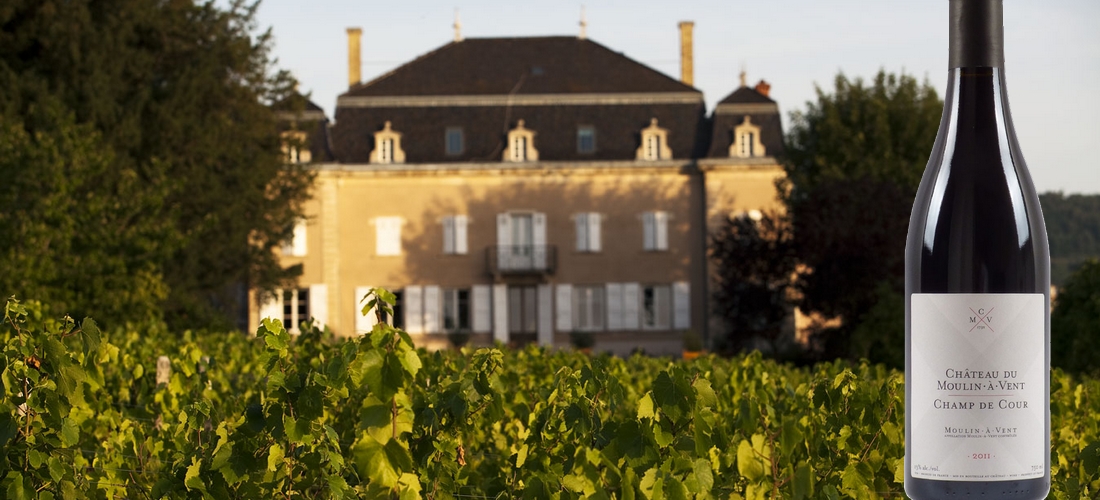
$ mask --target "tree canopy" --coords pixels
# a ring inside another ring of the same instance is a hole
[[[884,300],[894,302],[904,289],[904,246],[913,199],[938,130],[943,104],[930,83],[919,84],[913,76],[888,74],[881,70],[870,83],[838,75],[832,93],[817,89],[817,101],[808,103],[806,111],[792,114],[792,126],[787,135],[786,158],[782,159],[787,176],[781,189],[793,229],[795,251],[806,272],[800,273],[795,285],[801,298],[799,304],[802,311],[841,317],[842,327],[821,332],[817,344],[824,346],[826,356],[858,356],[873,352],[895,352],[888,346],[871,347],[868,341],[853,342],[851,335],[863,320],[883,322],[882,316],[897,307],[874,307]]]
[[[1070,276],[1064,286],[1060,288],[1054,301],[1054,309],[1051,315],[1051,364],[1072,372],[1100,373],[1100,325],[1100,260],[1092,259],[1085,262],[1075,273]]]
[[[1052,192],[1039,195],[1047,230],[1051,257],[1051,279],[1053,284],[1060,285],[1064,283],[1070,274],[1090,258],[1100,259],[1100,195],[1066,194],[1059,192]]]
[[[270,33],[256,33],[255,6],[236,0],[223,9],[212,1],[199,4],[189,0],[13,0],[0,9],[0,110],[3,182],[0,198],[3,225],[19,229],[0,244],[0,292],[54,299],[69,311],[97,310],[97,318],[118,321],[162,317],[187,327],[230,326],[243,287],[268,289],[290,282],[300,269],[280,269],[273,250],[288,238],[312,182],[308,170],[283,164],[276,116],[269,106],[293,93],[294,78],[274,66]]]

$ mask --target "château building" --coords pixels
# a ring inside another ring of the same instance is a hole
[[[360,30],[349,29],[349,89],[337,99],[333,124],[312,102],[300,113],[286,113],[289,161],[310,163],[316,174],[314,195],[281,258],[283,265],[303,265],[299,289],[282,291],[269,301],[253,296],[250,319],[252,329],[262,317],[277,317],[290,326],[312,318],[342,336],[371,330],[375,318],[360,315],[361,299],[370,287],[383,286],[399,298],[389,321],[406,329],[421,346],[443,347],[452,331],[469,332],[474,343],[505,342],[568,346],[571,332],[591,332],[598,351],[679,353],[683,331],[715,334],[722,324],[709,316],[707,235],[725,215],[777,207],[775,181],[784,174],[776,159],[783,147],[779,111],[765,84],[735,89],[708,115],[702,93],[692,86],[692,23],[680,23],[683,74],[679,81],[584,37],[460,38],[406,63],[369,82],[360,82]]]

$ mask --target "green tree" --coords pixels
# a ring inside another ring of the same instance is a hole
[[[1051,361],[1053,365],[1071,372],[1100,372],[1100,260],[1094,259],[1085,262],[1069,279],[1064,286],[1058,291],[1051,316]]]
[[[756,218],[745,215],[730,215],[710,237],[709,257],[716,265],[713,295],[717,313],[722,317],[729,329],[728,336],[717,341],[719,349],[741,349],[749,347],[756,341],[762,340],[768,343],[773,353],[778,353],[783,347],[780,343],[784,320],[790,315],[791,305],[789,294],[796,266],[789,222],[781,213],[767,212]]]
[[[1073,271],[1090,258],[1100,258],[1100,195],[1064,194],[1060,192],[1041,193],[1040,200],[1047,229],[1051,258],[1051,282],[1056,285],[1062,285]]]
[[[290,96],[295,81],[285,72],[277,70],[271,57],[271,32],[256,34],[255,5],[236,0],[223,9],[211,0],[198,4],[190,0],[13,0],[0,9],[0,101],[0,115],[21,118],[43,102],[54,100],[74,115],[76,124],[98,131],[110,167],[99,171],[105,186],[134,185],[128,192],[93,191],[90,196],[144,208],[129,213],[131,225],[164,229],[159,240],[133,240],[119,248],[119,257],[133,268],[138,261],[166,286],[166,298],[155,303],[169,321],[190,327],[230,325],[242,287],[269,289],[291,282],[301,269],[280,269],[273,250],[289,237],[293,221],[301,216],[301,204],[309,195],[311,176],[305,169],[283,165],[276,116],[269,106]],[[110,279],[106,268],[96,264],[86,268],[89,279]],[[64,239],[71,226],[49,227]],[[104,321],[134,319],[122,312]],[[88,307],[78,296],[70,307]],[[3,293],[26,293],[27,288],[14,288]]]
[[[796,253],[806,272],[800,273],[795,285],[800,293],[799,308],[842,318],[843,326],[817,333],[816,343],[824,348],[825,357],[866,355],[897,350],[889,346],[857,347],[850,336],[864,316],[877,322],[889,321],[882,317],[897,308],[883,306],[868,316],[881,300],[904,292],[904,242],[913,199],[938,129],[943,104],[932,86],[905,75],[896,76],[881,70],[870,84],[838,74],[832,94],[817,89],[817,102],[808,102],[806,111],[793,113],[783,164],[787,175],[779,187],[792,221]],[[901,325],[905,319],[899,314],[895,320]],[[903,335],[891,340],[901,344]]]

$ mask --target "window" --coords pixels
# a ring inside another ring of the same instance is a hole
[[[282,150],[284,157],[288,163],[309,163],[311,160],[311,153],[307,144],[307,136],[305,132],[301,131],[287,131],[282,133]]]
[[[751,122],[750,116],[745,115],[742,123],[734,128],[733,135],[734,140],[730,147],[729,152],[730,157],[736,157],[747,158],[765,156],[765,148],[761,142],[760,137],[760,128]]]
[[[576,250],[579,252],[599,252],[601,249],[601,215],[597,213],[579,213],[574,216],[576,228]]]
[[[299,327],[300,323],[309,320],[309,288],[293,290],[285,290],[283,293],[283,323],[284,327],[288,332],[296,334],[300,332]]]
[[[518,120],[517,127],[508,132],[508,147],[504,153],[504,160],[513,162],[538,161],[538,153],[534,146],[534,131],[525,128],[525,120]]]
[[[404,290],[395,290],[393,293],[395,297],[395,301],[392,310],[392,315],[389,313],[383,313],[383,320],[387,323],[396,328],[404,329],[405,325],[404,318],[404,308],[403,304],[404,300]]]
[[[661,211],[643,213],[643,246],[646,251],[664,251],[668,250],[668,213]]]
[[[298,257],[302,257],[307,254],[306,223],[305,219],[299,219],[294,226],[291,239],[284,244],[282,251],[284,255]]]
[[[573,291],[573,328],[579,331],[594,331],[603,330],[604,324],[604,319],[606,315],[604,306],[605,302],[605,286],[574,286]]]
[[[370,154],[370,163],[384,164],[399,163],[404,163],[405,159],[405,154],[401,146],[401,138],[402,134],[393,130],[392,125],[390,121],[386,121],[382,130],[375,132],[374,136],[375,142],[375,147]]]
[[[537,333],[537,288],[533,286],[508,287],[508,320],[510,333]]]
[[[443,229],[443,254],[466,254],[468,250],[467,241],[467,229],[468,219],[466,215],[453,215],[443,217],[442,221]]]
[[[401,254],[401,238],[400,233],[402,222],[401,217],[375,217],[376,243],[376,255],[383,256],[395,256]]]
[[[658,119],[652,118],[649,127],[642,129],[640,133],[641,143],[639,147],[636,151],[636,159],[650,161],[672,159],[672,153],[668,146],[667,140],[668,130],[658,126]]]
[[[447,127],[445,133],[445,151],[448,156],[456,156],[464,153],[464,135],[462,127]]]
[[[669,329],[671,316],[671,290],[669,285],[660,285],[658,286],[644,286],[642,292],[642,328],[655,330],[662,329]]]
[[[467,289],[444,289],[442,292],[443,322],[444,330],[448,332],[457,331],[466,331],[470,330],[470,291]]]
[[[588,125],[580,125],[577,130],[577,152],[580,154],[591,154],[596,152],[596,144],[595,127]]]

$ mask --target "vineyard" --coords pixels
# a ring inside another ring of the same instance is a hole
[[[722,498],[765,499],[902,498],[904,375],[878,366],[829,363],[806,369],[785,366],[753,354],[731,359],[707,357],[688,362],[638,356],[625,359],[535,348],[428,352],[414,349],[408,334],[383,324],[358,339],[335,339],[314,328],[292,338],[278,321],[265,319],[256,336],[129,329],[101,333],[92,320],[51,319],[37,304],[9,301],[4,311],[0,437],[4,444],[0,487],[5,498],[381,498],[410,499],[557,498],[635,499]],[[1056,370],[1052,377],[1053,498],[1097,498],[1100,489],[1100,380],[1073,378]],[[366,306],[386,308],[393,297],[381,290]]]

